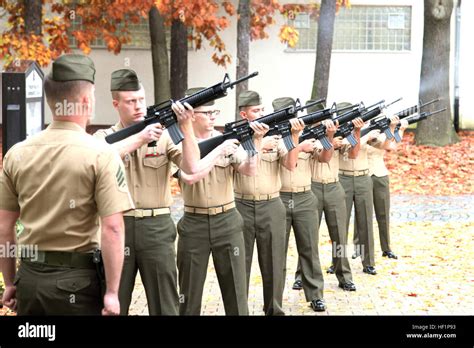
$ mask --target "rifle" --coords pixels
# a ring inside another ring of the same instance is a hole
[[[419,105],[421,104],[418,104],[403,110],[397,113],[396,116],[398,116],[400,120],[401,119],[408,117],[416,113],[418,113],[420,109],[431,104],[439,101],[441,99],[437,98],[426,103]]]
[[[443,112],[447,110],[447,108],[443,108],[432,112],[424,112],[420,114],[413,116],[410,117],[405,120],[407,120],[409,125],[412,124],[419,122],[429,117],[430,116]],[[400,122],[396,127],[394,133],[395,139],[397,143],[401,141],[401,136],[400,138],[399,131],[401,126]]]
[[[371,131],[377,129],[385,133],[388,139],[395,137],[397,142],[402,141],[398,134],[396,135],[391,133],[389,129],[391,121],[387,117],[383,117],[375,120],[373,119],[368,127],[361,130],[361,137],[366,135]],[[401,119],[408,117],[412,115],[422,108],[435,102],[439,101],[439,97],[426,103],[420,105],[416,105],[403,110],[395,114]]]
[[[309,139],[316,139],[320,141],[325,149],[328,150],[332,147],[332,145],[326,135],[326,126],[322,124],[314,128],[306,127],[299,139],[299,142]],[[335,102],[331,107],[331,108],[319,111],[306,116],[310,116],[317,113],[321,114],[321,120],[331,117],[334,113],[338,113],[355,107],[359,107],[360,104],[354,105],[349,106],[338,110]],[[349,121],[356,117],[357,117],[358,113],[354,113],[350,111],[333,119],[333,122],[339,121],[339,124]],[[315,121],[308,124],[313,124],[319,121]],[[328,115],[330,117],[325,117]]]
[[[109,144],[115,143],[141,131],[150,124],[159,123],[168,129],[169,134],[174,144],[180,143],[184,138],[178,126],[176,116],[171,107],[173,100],[169,100],[162,103],[148,107],[145,119],[133,125],[108,135],[105,139]],[[235,85],[254,77],[258,75],[258,71],[254,73],[231,82],[228,74],[225,74],[223,81],[179,100],[182,104],[189,103],[193,108],[198,107],[211,101],[227,96],[227,89],[232,89]]]
[[[238,121],[225,124],[223,134],[199,142],[199,147],[202,159],[204,157],[214,149],[228,139],[238,139],[250,157],[254,156],[257,152],[252,139],[253,131],[250,126],[248,120],[243,119]],[[275,124],[283,122],[293,118],[300,111],[315,104],[316,102],[303,106],[302,107],[298,99],[295,106],[290,106],[259,118],[256,121],[267,124],[269,127],[273,127]]]
[[[383,100],[377,103],[376,103],[362,111],[364,113],[359,116],[365,122],[371,120],[379,115],[382,111],[382,110],[395,103],[403,98],[400,98],[388,104],[384,104],[385,101]],[[352,146],[356,146],[357,142],[352,132],[354,128],[353,122],[351,121],[340,126],[338,131],[336,132],[335,137],[340,136],[347,139]],[[384,116],[378,124],[383,123],[385,124],[388,120],[388,125],[390,124],[390,120],[388,118],[386,121]],[[393,136],[387,128],[387,132],[390,133],[388,137],[392,138]]]
[[[352,121],[359,116],[365,121],[366,121],[378,115],[381,111],[381,108],[377,114],[374,110],[379,110],[377,106],[385,102],[382,100],[368,107],[364,106],[363,102],[351,107],[355,108],[339,116],[333,120],[334,122],[338,121],[339,125],[339,129],[334,136],[340,136],[345,138],[346,136],[353,147],[358,143],[352,133],[354,126]],[[319,139],[325,150],[331,149],[332,145],[326,135],[326,128],[323,124],[319,126],[309,129],[300,136],[300,141],[313,138]],[[376,109],[368,110],[374,107],[377,107]]]
[[[385,116],[381,116],[383,117],[372,119],[371,118],[370,123],[367,128],[364,128],[361,132],[361,137],[364,136],[373,130],[379,130],[385,134],[387,138],[387,139],[391,139],[395,136],[390,132],[390,129],[391,119]],[[385,107],[386,108],[391,105],[401,100],[403,98],[400,98]]]
[[[281,135],[285,146],[288,151],[292,150],[295,146],[292,140],[291,135],[291,127],[290,118],[274,125],[268,131],[265,136]],[[325,112],[327,110],[318,110],[318,111],[299,117],[306,125],[313,124],[328,118],[333,114]],[[325,99],[323,98],[305,105],[297,111],[325,102]],[[299,99],[297,99],[297,103],[299,103]],[[296,116],[296,113],[293,115]]]

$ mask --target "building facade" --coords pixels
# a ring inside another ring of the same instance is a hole
[[[404,98],[390,110],[394,112],[417,103],[420,77],[423,29],[423,0],[351,0],[351,9],[341,9],[336,18],[328,97],[328,103],[344,101],[374,103],[382,99],[389,101]],[[268,29],[269,38],[250,42],[249,72],[258,71],[259,75],[249,81],[249,88],[261,94],[267,111],[271,111],[271,101],[277,97],[288,96],[299,98],[303,103],[310,97],[314,73],[317,24],[308,14],[301,13],[291,20],[277,14],[276,23]],[[133,43],[123,49],[119,56],[108,52],[100,41],[95,42],[90,55],[96,65],[96,114],[91,124],[108,125],[116,122],[117,116],[112,107],[110,88],[110,76],[112,71],[122,68],[136,69],[147,91],[147,104],[153,104],[153,79],[148,27],[145,21],[133,27]],[[460,129],[474,129],[474,106],[467,103],[474,90],[474,68],[470,62],[474,61],[474,48],[469,45],[469,35],[474,29],[474,1],[463,1],[461,6],[462,20],[460,40],[461,51],[459,64],[460,98]],[[188,87],[209,86],[222,80],[226,72],[235,79],[237,24],[233,16],[230,28],[220,32],[232,57],[232,63],[225,68],[216,65],[210,60],[213,50],[205,45],[197,51],[190,45],[188,57]],[[299,29],[300,39],[295,48],[290,48],[280,42],[278,36],[281,25],[288,21]],[[230,91],[229,96],[218,101],[217,106],[222,110],[218,126],[234,119],[235,91]],[[452,21],[451,88],[454,92],[454,68],[455,16],[453,11]],[[46,109],[46,124],[51,120],[51,112]],[[453,93],[449,105],[453,105]],[[234,0],[236,8],[239,1]],[[301,0],[292,2],[305,3]]]

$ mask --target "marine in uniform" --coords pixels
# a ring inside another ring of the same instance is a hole
[[[90,58],[79,54],[67,54],[53,62],[51,72],[45,79],[44,88],[48,104],[53,114],[53,120],[47,129],[12,147],[4,158],[4,165],[0,180],[1,199],[0,204],[0,243],[15,244],[14,226],[18,217],[25,228],[19,238],[18,244],[26,248],[38,247],[22,255],[19,269],[14,281],[15,269],[15,258],[1,258],[0,263],[6,285],[4,304],[17,310],[18,315],[100,315],[119,314],[118,290],[124,255],[123,222],[122,213],[134,208],[128,189],[122,162],[114,150],[86,133],[85,128],[92,115],[94,103],[94,64]],[[103,265],[105,269],[106,287],[102,289],[99,254],[94,252],[100,245],[102,249]],[[67,108],[58,107],[65,104]]]
[[[280,176],[280,163],[291,171],[296,167],[298,155],[297,151],[287,152],[281,140],[276,137],[265,137],[262,142],[262,152],[257,155],[258,163],[257,175],[250,177],[235,172],[234,183],[236,205],[244,221],[244,231],[246,262],[247,282],[249,284],[254,247],[257,243],[259,265],[263,282],[264,305],[263,310],[266,315],[284,315],[282,304],[285,277],[284,272],[286,260],[285,256],[286,210],[280,198],[281,181]],[[259,94],[254,91],[245,91],[238,96],[238,105],[241,117],[250,121],[254,121],[263,114],[263,106]],[[303,121],[292,119],[292,134],[293,142],[297,145],[300,131],[304,128]]]
[[[210,254],[212,255],[225,309],[227,315],[248,315],[244,237],[242,231],[243,222],[239,212],[235,209],[233,179],[234,172],[239,172],[243,175],[256,175],[256,157],[247,158],[245,152],[235,139],[225,141],[202,159],[206,166],[193,175],[181,170],[177,173],[184,202],[184,214],[177,225],[179,237],[178,242],[177,262],[179,273],[180,315],[200,315],[203,291]],[[203,140],[221,134],[213,128],[218,112],[213,101],[194,109],[193,126],[197,140]],[[261,125],[252,125],[256,135],[254,139],[256,149],[260,149],[260,139],[268,129]],[[187,91],[188,96],[203,88],[194,88]]]
[[[354,243],[355,252],[362,256],[363,272],[372,275],[376,275],[374,252],[373,225],[373,209],[372,182],[369,176],[367,152],[368,152],[368,146],[365,139],[360,139],[360,128],[356,127],[353,132],[354,136],[358,142],[355,146],[350,148],[350,150],[345,150],[339,158],[339,180],[344,189],[345,193],[347,217],[346,220],[346,237],[348,234],[348,228],[353,204],[355,209],[354,224],[358,232],[358,240]]]
[[[306,300],[315,311],[324,311],[326,307],[324,300],[324,280],[320,265],[319,252],[319,239],[318,232],[319,222],[318,217],[315,213],[318,204],[316,196],[311,192],[311,161],[314,155],[316,161],[328,161],[332,154],[332,149],[320,151],[315,148],[315,140],[307,140],[297,145],[298,159],[296,168],[293,172],[280,165],[281,184],[280,196],[286,210],[286,229],[285,252],[285,261],[287,255],[290,232],[293,227],[301,269],[302,287],[304,291]],[[287,96],[273,100],[272,104],[275,111],[291,106],[295,106],[295,101]],[[335,130],[333,122],[324,122],[328,128],[329,138],[333,137]]]
[[[163,132],[160,124],[149,125],[141,132],[112,145],[120,154],[123,160],[127,179],[136,208],[125,214],[125,258],[120,288],[121,315],[128,314],[136,277],[139,271],[144,286],[150,315],[178,315],[177,277],[175,243],[176,237],[176,228],[170,214],[170,207],[173,202],[170,183],[171,167],[173,163],[191,173],[199,158],[199,153],[192,129],[190,116],[192,112],[191,107],[187,109],[178,102],[172,108],[178,116],[178,122],[184,136],[183,147],[174,145],[166,130]],[[120,69],[111,74],[111,89],[114,107],[118,112],[120,120],[110,128],[97,131],[94,136],[101,138],[142,120],[146,112],[145,91],[135,72],[130,69]],[[189,114],[185,119],[185,110]]]
[[[372,140],[368,149],[368,159],[369,175],[372,181],[373,193],[373,202],[375,214],[379,232],[380,245],[382,252],[382,256],[394,259],[398,258],[391,249],[390,244],[390,230],[389,226],[390,214],[390,199],[389,176],[389,172],[385,165],[384,158],[385,152],[396,149],[395,141],[387,139],[385,134],[381,133]],[[395,128],[400,120],[395,116],[392,121],[390,129],[393,134]],[[358,242],[358,234],[356,228],[354,231],[354,243]],[[406,126],[406,121],[402,121],[402,126],[400,129],[401,136]]]
[[[339,287],[347,291],[355,291],[356,289],[352,279],[352,274],[346,250],[347,242],[346,218],[347,214],[345,202],[345,192],[339,181],[339,159],[340,149],[350,145],[343,145],[342,138],[331,138],[333,146],[331,158],[327,162],[319,160],[315,155],[311,160],[311,188],[313,193],[317,199],[317,204],[318,230],[321,223],[323,211],[332,245],[332,264],[328,273],[335,273],[339,283]],[[298,262],[298,267],[295,277],[294,289],[298,290],[302,288],[300,264]],[[350,105],[341,103],[336,107],[343,108]],[[355,123],[363,124],[363,120],[359,120]],[[313,112],[312,108],[308,108],[308,112]]]

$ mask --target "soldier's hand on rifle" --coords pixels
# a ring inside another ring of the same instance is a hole
[[[305,127],[304,121],[300,119],[296,118],[292,118],[294,119],[290,119],[291,129],[292,136],[293,135],[297,135],[298,137]]]
[[[264,137],[262,141],[262,145],[261,149],[265,151],[270,151],[276,148],[279,140],[280,140],[281,136],[279,135],[276,135],[272,136]]]
[[[340,148],[343,144],[343,138],[339,136],[340,137],[336,137],[332,139],[332,144],[334,148],[335,149],[336,149]]]
[[[306,140],[305,140],[299,144],[300,151],[304,152],[309,153],[313,152],[316,144],[316,139],[308,139]]]
[[[250,122],[249,125],[252,129],[254,132],[254,138],[257,139],[262,139],[269,129],[269,126],[263,123],[257,122],[259,121],[252,121],[254,122]]]
[[[353,122],[354,128],[355,130],[359,130],[364,127],[364,123],[365,124],[363,120],[359,117],[357,118],[356,118],[351,122]]]
[[[408,121],[406,119],[402,119],[400,122],[401,126],[400,124],[400,130],[404,131],[408,126]]]
[[[337,120],[335,125],[332,120],[324,120],[323,123],[325,125],[326,129],[326,135],[331,139],[334,135],[337,130],[338,126],[338,122]]]
[[[396,126],[400,121],[399,117],[396,115],[392,115],[394,116],[390,117],[391,123],[390,122],[390,127],[394,129]]]
[[[172,109],[176,115],[179,123],[180,125],[191,126],[192,118],[194,114],[194,111],[192,107],[189,103],[184,103],[184,105],[179,101],[177,101],[171,105]]]
[[[237,150],[239,146],[239,141],[236,139],[229,139],[225,141],[220,145],[219,146],[221,153],[221,155],[225,157],[228,156],[233,155]]]
[[[138,137],[140,141],[143,145],[149,143],[153,141],[158,141],[160,138],[163,132],[162,125],[158,123],[154,123],[149,125],[139,133],[138,132]]]

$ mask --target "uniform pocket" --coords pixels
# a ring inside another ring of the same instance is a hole
[[[159,185],[159,181],[163,179],[164,175],[163,171],[166,168],[161,168],[168,164],[168,158],[163,155],[156,157],[145,157],[143,160],[143,164],[145,172],[147,186],[156,187]]]
[[[88,277],[76,277],[72,278],[68,278],[58,279],[56,282],[56,287],[61,290],[67,291],[69,293],[74,293],[78,292],[87,288],[91,285],[91,279]]]
[[[277,171],[278,171],[279,162],[279,156],[277,152],[269,152],[267,153],[263,153],[261,156],[261,163],[259,170],[259,174],[269,176],[274,176]]]
[[[222,161],[215,164],[215,173],[217,181],[217,182],[222,183],[226,183],[228,179],[229,174],[230,175],[228,167],[230,164],[227,162]]]

